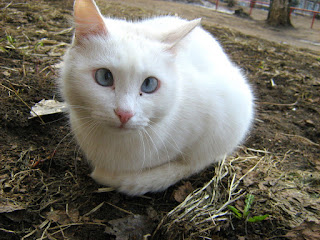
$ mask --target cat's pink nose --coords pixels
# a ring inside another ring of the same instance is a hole
[[[115,113],[119,118],[121,123],[123,124],[127,123],[130,119],[131,118],[132,118],[134,114],[130,111],[127,111],[119,109],[115,109],[115,111],[114,109]]]

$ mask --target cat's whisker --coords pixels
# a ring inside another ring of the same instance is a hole
[[[86,136],[84,136],[83,140],[80,144],[79,142],[80,148],[79,146],[78,152],[78,154],[81,149],[82,144],[85,144],[92,143],[91,139],[95,138],[94,137],[95,130],[96,130],[98,125],[100,125],[97,122],[93,121],[90,124],[90,126],[88,126],[88,130]]]
[[[154,152],[153,149],[154,147],[152,145],[152,141],[147,141],[148,145],[149,153],[149,158],[148,156],[149,163],[148,167],[144,169],[141,169],[140,172],[142,172],[142,173],[147,170],[148,171],[150,171],[152,169],[153,161],[154,157],[153,159]],[[144,135],[148,138],[145,138],[146,140],[150,138],[145,132]],[[158,159],[160,159],[159,157],[158,155]],[[145,128],[144,130],[146,131]]]
[[[66,148],[75,140],[75,136],[74,135],[75,131],[84,127],[87,125],[91,125],[93,121],[91,118],[87,117],[81,119],[85,119],[89,120],[82,123],[76,127],[75,128],[71,128],[71,131],[61,140],[59,144],[67,137],[71,135],[73,136],[72,138],[67,144]],[[76,146],[76,148],[80,148],[80,146]],[[78,149],[77,151],[79,151]]]
[[[180,156],[185,163],[186,161],[185,157],[186,153],[184,153],[180,150],[178,145],[172,136],[172,133],[171,133],[166,130],[165,129],[166,135],[167,136],[172,140],[173,144],[171,146],[176,150],[179,155],[180,153]],[[168,157],[168,161],[169,169],[171,163],[167,149],[166,147],[166,149]],[[151,129],[157,134],[156,132],[151,125],[151,124],[149,125],[150,129]],[[151,123],[155,125],[156,125],[158,124],[150,120],[150,124]],[[175,128],[174,131],[176,131]],[[164,146],[166,146],[165,144]],[[162,141],[163,143],[163,140]]]
[[[157,146],[150,135],[146,129],[144,129],[144,132],[148,137],[153,145],[154,149],[156,152],[158,157],[158,161],[160,161],[160,157],[159,152]],[[151,154],[149,158],[151,162],[152,159],[150,157],[153,155]],[[152,165],[151,163],[150,161],[150,165]]]
[[[143,161],[141,167],[142,170],[144,167],[144,166],[146,159],[146,151],[144,142],[144,138],[142,134],[142,131],[140,130],[138,130],[139,137],[141,144],[142,142],[143,152]]]
[[[167,156],[167,160],[169,170],[171,166],[171,161],[168,150],[165,143],[164,142],[157,132],[152,126],[153,125],[148,124],[150,125],[148,126],[158,137],[162,143],[162,145],[164,146]]]
[[[149,130],[152,130],[157,137],[158,137],[162,144],[166,152],[167,156],[168,163],[169,161],[170,163],[170,158],[168,150],[166,146],[166,145],[161,137],[157,132],[152,126],[152,125],[147,126],[151,129]]]
[[[139,134],[139,135],[142,139],[142,141],[146,140],[143,146],[146,147],[146,144],[148,144],[147,149],[149,149],[149,156],[146,158],[146,152],[144,149],[144,158],[143,160],[141,169],[138,170],[138,174],[142,173],[143,169],[145,169],[146,159],[149,159],[150,159],[151,153],[152,155],[150,148],[151,150],[150,145],[149,141],[150,142],[147,138],[149,137],[145,134],[144,129],[140,129],[142,130],[138,130]]]
[[[61,139],[60,140],[57,144],[53,152],[56,153],[58,150],[63,141],[67,139],[68,137],[72,136],[71,140],[67,144],[65,147],[65,149],[68,147],[73,140],[74,142],[75,136],[74,138],[72,127],[71,129],[70,124],[68,120],[62,127],[64,128],[68,128],[69,130],[69,132]],[[58,133],[52,138],[55,139],[57,137]],[[64,155],[65,154],[65,150],[64,149],[64,153],[61,153]],[[55,155],[54,153],[53,157],[54,159]],[[68,116],[64,117],[67,118],[67,117]]]
[[[95,135],[99,125],[99,123],[95,121],[91,120],[92,121],[85,122],[89,124],[88,129],[88,131],[86,135],[80,143],[79,141],[79,146],[77,150],[75,152],[75,158],[76,160],[78,156],[80,151],[83,147],[82,148],[83,144],[94,143],[93,138],[94,140]],[[103,155],[102,151],[100,154],[101,155]]]
[[[68,108],[71,109],[75,109],[86,110],[90,111],[93,110],[89,107],[81,105],[68,105]]]
[[[166,134],[172,141],[173,142],[172,147],[180,154],[183,159],[184,161],[185,159],[185,157],[183,157],[187,154],[185,153],[183,153],[180,149],[178,145],[172,136],[172,133],[168,132],[165,128],[164,132],[165,130]],[[158,124],[150,120],[150,123],[155,124],[153,125],[158,125]],[[175,129],[173,129],[173,131],[177,132],[178,135],[180,133]],[[148,125],[150,126],[152,125]]]
[[[82,141],[80,143],[79,141],[80,148],[83,144],[87,144],[91,142],[92,141],[87,141],[89,136],[91,136],[91,138],[92,138],[94,134],[91,133],[96,129],[98,128],[95,128],[99,125],[98,124],[96,121],[90,120],[92,121],[88,121],[87,123],[89,122],[88,130],[85,136],[84,136]]]
[[[72,136],[72,141],[74,138],[74,137],[72,133],[72,131],[71,131],[68,133],[59,141],[54,150],[54,152],[57,152],[59,147],[62,143],[64,140],[70,136]],[[68,147],[70,143],[71,142],[69,142],[66,147]]]
[[[152,160],[151,159],[153,155],[152,146],[151,142],[152,143],[149,139],[150,137],[144,132],[146,131],[143,127],[142,131],[143,129],[142,133],[145,137],[144,138],[146,141],[147,146],[148,144],[147,148],[149,149],[149,154],[148,158],[150,162],[149,163],[148,169],[150,169],[150,167],[151,169],[150,164],[152,164]],[[142,168],[140,172],[144,171]]]

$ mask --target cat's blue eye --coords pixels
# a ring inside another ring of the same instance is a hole
[[[101,68],[101,69],[96,70],[95,75],[95,79],[98,84],[102,86],[107,87],[113,86],[114,80],[113,81],[113,76],[110,70],[109,70],[105,68]]]
[[[157,91],[158,85],[158,80],[156,78],[152,77],[147,77],[149,78],[146,78],[141,86],[141,91],[145,93],[153,93],[156,89]]]

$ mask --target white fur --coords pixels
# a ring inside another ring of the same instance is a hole
[[[232,64],[216,40],[208,33],[198,26],[174,43],[169,41],[171,35],[187,25],[188,21],[175,17],[159,17],[138,22],[129,22],[107,18],[102,18],[107,30],[106,34],[89,36],[78,44],[76,39],[64,58],[64,66],[62,72],[61,91],[70,108],[70,117],[72,129],[82,150],[93,167],[92,177],[99,183],[114,187],[120,191],[132,195],[143,194],[147,192],[163,190],[176,182],[193,174],[222,159],[224,155],[230,154],[245,137],[253,119],[253,95],[245,78],[237,67]],[[93,78],[92,71],[99,68],[108,68],[114,76],[115,89],[98,85]],[[161,86],[155,93],[139,95],[142,82],[149,76],[155,77],[161,81]],[[123,128],[118,128],[121,124],[113,110],[118,108],[134,112],[134,115]]]

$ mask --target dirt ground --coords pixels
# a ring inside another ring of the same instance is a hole
[[[164,192],[136,197],[130,197],[117,193],[97,184],[89,177],[90,169],[70,132],[67,117],[62,114],[29,119],[31,106],[43,99],[59,99],[56,83],[59,72],[59,63],[71,39],[72,33],[71,25],[72,1],[54,0],[0,0],[0,78],[0,119],[0,239],[144,239],[241,239],[319,239],[320,233],[320,80],[320,45],[310,43],[319,43],[319,19],[310,30],[311,19],[298,16],[293,18],[294,29],[278,29],[267,27],[258,11],[254,10],[253,19],[245,19],[199,7],[169,2],[140,0],[112,1],[97,1],[103,14],[130,19],[137,19],[159,14],[177,14],[190,19],[203,17],[202,25],[219,40],[232,60],[245,71],[256,95],[256,121],[246,143],[231,157],[237,177],[247,174],[239,187],[246,193],[256,196],[250,214],[257,216],[268,214],[268,218],[262,221],[249,222],[244,219],[238,219],[230,212],[224,221],[213,221],[206,229],[199,228],[195,221],[172,221],[167,214],[183,200],[177,197],[177,192],[181,191],[181,186],[192,190],[202,186],[214,176],[214,167],[185,181],[181,181]],[[244,195],[232,204],[239,210],[244,210],[245,199]],[[252,166],[257,166],[252,172],[247,172]]]

